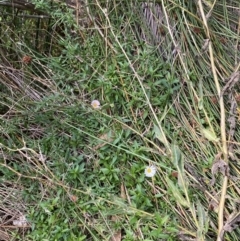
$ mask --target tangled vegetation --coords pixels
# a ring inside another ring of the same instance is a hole
[[[188,1],[166,0],[151,1],[123,0],[44,0],[19,1],[15,0],[0,2],[0,154],[0,240],[67,241],[97,240],[126,241],[142,240],[147,241],[203,240],[239,241],[240,206],[239,164],[240,148],[240,89],[239,85],[240,71],[240,4],[238,0],[225,1],[201,0]]]

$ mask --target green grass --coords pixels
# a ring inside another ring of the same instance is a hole
[[[201,4],[189,1],[159,1],[161,7],[162,25],[159,26],[160,43],[147,27],[150,20],[141,14],[140,1],[90,1],[84,5],[79,5],[79,16],[72,7],[58,1],[43,1],[32,0],[38,10],[18,10],[4,6],[0,23],[0,31],[4,34],[0,44],[1,69],[0,74],[0,166],[0,204],[1,232],[10,240],[75,240],[121,240],[125,241],[142,240],[146,241],[165,240],[223,240],[222,226],[230,228],[224,234],[225,240],[238,240],[240,230],[234,226],[238,224],[239,203],[239,186],[238,182],[239,166],[237,159],[239,155],[239,87],[237,83],[219,99],[218,94],[226,83],[226,79],[239,70],[239,57],[236,52],[239,41],[239,19],[234,13],[240,7],[237,0],[228,4],[224,1],[216,2],[206,26],[203,20],[210,9],[211,1],[203,1],[201,16]],[[225,176],[226,168],[222,166],[224,174],[213,170],[222,158],[229,166],[229,175]],[[144,171],[147,165],[155,165],[158,171],[153,178],[146,178]],[[25,215],[28,221],[27,227],[14,227],[12,222]],[[38,16],[43,10],[45,18],[19,17],[19,13]],[[91,100],[99,100],[102,108],[92,109]],[[210,35],[211,43],[204,52],[201,48]],[[32,58],[29,63],[23,62],[24,55]],[[8,22],[15,23],[8,28]],[[231,108],[231,104],[236,104],[236,108]]]

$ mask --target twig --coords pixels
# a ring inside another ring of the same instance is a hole
[[[107,44],[113,51],[115,53],[117,53],[116,49],[114,47],[110,41],[105,37],[103,32],[102,32],[100,27],[98,25],[95,18],[93,17],[92,16],[89,9],[88,4],[89,6],[88,1],[89,0],[86,0],[86,8],[88,16],[91,21],[94,25],[97,30],[101,36]],[[108,28],[107,26],[104,28]],[[103,9],[102,11],[104,12]]]
[[[22,14],[18,14],[20,15],[16,15],[15,17],[22,18],[31,18],[44,19],[48,19],[52,17],[48,15],[34,15]],[[3,14],[3,16],[12,16],[12,14]]]
[[[208,49],[210,56],[211,66],[215,83],[215,84],[219,98],[220,111],[221,123],[221,131],[222,151],[225,163],[228,165],[228,154],[226,138],[225,116],[225,109],[224,104],[223,97],[221,94],[220,83],[219,85],[218,77],[216,72],[216,68],[214,60],[212,44],[211,42],[207,19],[204,13],[202,2],[203,1],[199,0],[198,3],[200,11],[203,21],[206,33],[207,38],[210,40],[209,43]],[[226,175],[225,174],[222,187],[220,203],[219,202],[218,223],[218,236],[217,241],[222,241],[221,236],[221,232],[224,224],[223,221],[223,214],[225,202],[226,190],[227,192],[228,176]]]

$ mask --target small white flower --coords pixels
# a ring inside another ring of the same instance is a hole
[[[152,165],[151,166],[147,166],[145,169],[145,175],[148,177],[153,177],[156,173],[156,167]]]
[[[91,102],[91,106],[95,109],[101,108],[100,107],[100,102],[98,100],[94,100]]]

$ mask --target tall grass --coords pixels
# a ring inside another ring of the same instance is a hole
[[[150,2],[128,1],[95,1],[73,2],[32,0],[31,9],[8,6],[3,6],[0,30],[3,36],[0,44],[1,72],[0,126],[1,170],[1,226],[0,233],[7,240],[209,240],[238,240],[239,206],[238,163],[239,149],[239,82],[239,1],[156,1]],[[158,170],[153,178],[146,178],[144,172],[147,165],[154,165]],[[95,110],[91,105],[92,100],[98,100],[102,105]],[[14,226],[23,216],[27,218],[27,224]]]

